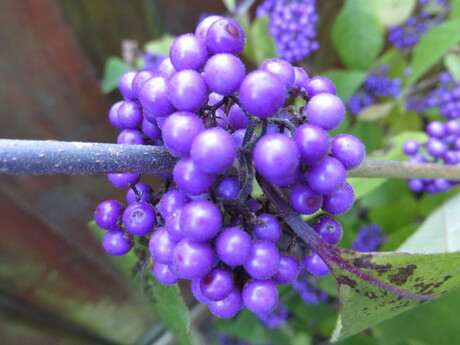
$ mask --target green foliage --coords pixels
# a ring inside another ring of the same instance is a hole
[[[402,24],[406,20],[407,20],[413,11],[417,3],[417,0],[387,0],[383,1],[379,0],[370,0],[374,8],[374,12],[382,25],[386,26],[397,25]]]
[[[132,70],[132,68],[124,62],[124,61],[117,57],[110,57],[107,61],[104,68],[102,84],[101,89],[103,93],[108,93],[114,90],[118,87],[118,81],[122,74],[128,71]]]
[[[148,52],[156,54],[161,54],[165,56],[168,56],[170,47],[175,38],[176,37],[168,34],[164,34],[161,38],[147,42],[144,46],[145,51]]]
[[[269,17],[256,17],[250,25],[247,18],[241,18],[239,21],[246,33],[246,45],[243,54],[245,58],[258,67],[263,62],[268,59],[277,58],[276,47],[273,38],[269,35],[267,30],[269,23]]]
[[[383,47],[384,41],[384,31],[375,14],[372,2],[365,0],[347,0],[342,9],[335,20],[332,30],[332,38],[334,45],[344,64],[350,69],[356,69],[361,70],[369,68],[371,66]]]
[[[329,70],[322,73],[322,76],[329,78],[335,85],[337,90],[337,94],[342,100],[346,101],[357,91],[364,81],[366,76],[366,72],[357,70]]]

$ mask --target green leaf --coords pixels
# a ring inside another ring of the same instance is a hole
[[[460,55],[455,53],[449,53],[445,56],[444,60],[444,64],[448,71],[452,76],[454,80],[460,80]]]
[[[350,69],[364,70],[369,68],[379,54],[384,44],[384,30],[375,15],[372,3],[367,0],[347,0],[345,4],[336,18],[332,30],[332,41],[339,55],[346,66]]]
[[[104,67],[102,83],[101,88],[102,93],[108,93],[114,90],[118,87],[118,81],[122,74],[133,69],[128,65],[121,59],[117,57],[109,57]]]
[[[430,254],[378,253],[363,253],[351,251],[341,253],[342,257],[366,273],[383,282],[413,293],[429,295],[439,297],[450,291],[460,287],[460,253]],[[331,338],[333,342],[344,339],[383,321],[426,302],[418,299],[404,297],[361,280],[352,274],[344,270],[339,266],[332,264],[331,269],[338,282],[341,306],[340,315],[334,332]]]
[[[359,121],[375,121],[382,118],[386,117],[390,112],[394,106],[394,102],[390,101],[391,102],[379,103],[375,104],[365,107],[357,117],[358,122]]]
[[[456,44],[460,41],[460,21],[449,21],[440,26],[435,27],[425,34],[415,48],[412,61],[413,70],[407,80],[407,85],[411,85],[415,82],[436,63]]]
[[[460,305],[460,290],[456,290],[438,300],[434,301],[415,309],[402,314],[392,319],[388,320],[373,328],[372,333],[380,345],[398,345],[403,344],[414,345],[425,344],[430,345],[434,344],[439,345],[450,345],[458,343],[459,335],[458,327],[460,323],[460,314],[455,306]]]
[[[355,200],[358,200],[369,194],[373,191],[380,187],[387,179],[385,178],[347,178],[347,182],[351,184],[354,190],[355,194]]]
[[[236,0],[222,0],[222,1],[228,12],[233,13],[235,9],[236,4]]]
[[[451,0],[451,7],[449,19],[452,20],[456,20],[460,19],[460,0]]]
[[[417,140],[421,144],[426,142],[427,138],[428,138],[426,132],[410,131],[406,131],[394,136],[388,144],[387,150],[385,154],[381,155],[368,156],[367,158],[373,159],[390,160],[396,160],[400,161],[409,159],[407,158],[409,157],[402,152],[402,146],[405,141],[411,139]]]
[[[460,251],[460,193],[445,203],[429,216],[418,230],[406,241],[397,249],[403,251],[414,253],[435,253]]]
[[[272,37],[268,32],[269,18],[267,17],[257,17],[252,23],[250,30],[250,38],[254,56],[254,60],[253,62],[257,65],[259,65],[268,59],[277,58],[276,46]]]
[[[141,272],[142,278],[138,275],[133,275],[133,269],[139,265],[139,260],[136,254],[136,251],[142,255],[149,256],[145,249],[142,245],[136,244],[135,248],[123,256],[117,257],[112,257],[116,265],[135,289],[143,292],[145,297],[150,304],[155,313],[167,326],[178,342],[182,345],[194,345],[190,334],[189,313],[188,309],[181,295],[178,285],[165,285],[158,282],[151,273],[151,265],[149,264],[145,267],[145,272]],[[101,229],[93,221],[88,225],[94,232],[97,237],[106,232]]]
[[[151,53],[157,54],[161,54],[169,57],[169,53],[170,47],[172,43],[176,37],[168,34],[164,34],[161,38],[147,42],[144,46],[144,50]]]
[[[356,92],[363,83],[366,77],[367,73],[366,71],[352,70],[328,70],[321,75],[328,78],[333,82],[336,87],[337,91],[337,95],[345,102]]]
[[[418,1],[414,0],[384,0],[386,1],[378,0],[370,0],[374,8],[374,12],[382,25],[386,26],[397,25],[401,24],[409,18],[415,7]]]

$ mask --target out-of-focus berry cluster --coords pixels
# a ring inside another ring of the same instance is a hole
[[[358,115],[364,108],[373,104],[381,97],[391,97],[396,98],[400,95],[401,89],[401,82],[400,78],[390,78],[388,75],[388,65],[381,65],[378,69],[372,70],[368,75],[361,90],[356,93],[355,95],[350,98],[347,104],[351,112],[352,113]]]
[[[256,15],[260,17],[264,16],[269,17],[270,21],[268,31],[276,43],[278,56],[282,59],[292,63],[299,61],[309,56],[311,53],[319,48],[319,43],[315,40],[316,34],[316,25],[318,21],[318,16],[316,12],[316,7],[315,0],[265,0],[257,9]]]
[[[449,6],[449,0],[436,0],[434,3],[436,8],[430,8],[431,2],[430,0],[419,0],[418,5],[416,9],[416,13],[409,18],[401,25],[393,26],[389,28],[388,39],[391,44],[398,49],[402,49],[413,46],[418,43],[423,34],[433,27],[442,24],[445,19],[448,12],[445,7]]]
[[[306,72],[284,60],[276,59],[266,61],[256,70],[246,74],[245,66],[237,56],[244,48],[245,34],[237,21],[219,16],[209,16],[198,25],[195,33],[178,36],[170,46],[170,54],[153,70],[127,72],[120,78],[119,89],[125,99],[112,106],[109,116],[112,125],[121,131],[118,137],[118,144],[154,145],[163,147],[178,159],[171,175],[164,176],[175,186],[153,192],[149,185],[139,182],[141,176],[137,174],[109,174],[109,180],[117,188],[129,188],[126,197],[127,206],[115,200],[104,201],[97,207],[94,215],[96,223],[107,232],[103,239],[103,248],[112,255],[123,255],[132,249],[135,237],[148,239],[148,249],[153,262],[153,274],[162,284],[174,284],[183,279],[190,280],[192,293],[198,301],[206,303],[213,314],[223,318],[233,317],[243,306],[258,315],[268,324],[273,325],[283,318],[283,308],[278,303],[277,285],[292,284],[301,270],[320,276],[329,273],[329,268],[319,255],[294,239],[286,225],[263,196],[257,199],[251,197],[254,176],[280,187],[290,200],[293,209],[302,214],[309,215],[321,210],[328,213],[313,220],[311,226],[327,243],[335,245],[342,239],[343,229],[339,222],[330,216],[344,213],[353,206],[354,190],[346,181],[346,171],[357,167],[365,156],[365,149],[359,139],[351,135],[341,134],[331,138],[328,131],[337,128],[345,115],[345,108],[330,80],[322,77],[309,78]],[[299,109],[284,105],[296,97],[301,97],[307,102]]]

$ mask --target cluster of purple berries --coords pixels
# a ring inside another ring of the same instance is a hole
[[[351,112],[356,115],[360,113],[364,108],[373,104],[374,104],[378,97],[392,97],[397,98],[401,91],[401,82],[400,78],[390,78],[388,75],[388,65],[381,65],[378,69],[371,71],[364,82],[363,88],[350,98],[347,104]]]
[[[460,81],[455,81],[448,72],[444,72],[439,75],[439,78],[435,88],[429,92],[426,96],[415,96],[409,97],[406,104],[406,109],[413,110],[419,113],[424,113],[430,108],[434,108],[438,110],[439,114],[449,121],[460,117]]]
[[[298,276],[302,262],[307,271],[316,275],[326,275],[330,270],[320,256],[296,245],[268,204],[250,197],[253,179],[255,175],[285,189],[295,210],[302,214],[312,214],[321,209],[331,215],[342,214],[351,208],[354,201],[354,190],[346,181],[346,171],[359,165],[365,155],[364,145],[354,136],[343,134],[330,138],[327,131],[337,128],[345,115],[345,109],[331,81],[321,77],[309,78],[305,71],[283,60],[275,59],[264,62],[259,69],[247,74],[237,54],[244,49],[245,34],[237,21],[219,16],[209,16],[198,25],[195,33],[178,36],[171,45],[169,57],[163,60],[156,71],[148,70],[124,73],[119,82],[119,89],[125,99],[112,107],[109,114],[110,122],[121,131],[117,142],[121,144],[141,144],[163,146],[178,159],[171,177],[175,187],[154,194],[148,185],[139,182],[139,174],[109,174],[110,183],[119,188],[128,188],[126,208],[116,200],[103,201],[97,208],[94,215],[97,225],[108,231],[103,240],[103,247],[109,254],[120,255],[127,253],[133,245],[133,236],[148,236],[150,254],[154,261],[153,274],[162,284],[174,284],[181,279],[190,279],[192,292],[199,302],[207,303],[212,313],[223,318],[233,317],[243,306],[256,314],[271,312],[278,304],[277,284],[289,284]],[[330,216],[320,216],[311,226],[330,244],[338,244],[344,232],[340,223]],[[301,96],[308,102],[297,112],[293,106],[285,106],[291,98]]]
[[[374,223],[370,223],[370,224],[363,226],[358,232],[355,239],[352,243],[352,249],[363,252],[369,252],[378,251],[385,239],[383,232],[381,227]]]
[[[414,139],[408,140],[404,143],[402,149],[405,154],[412,156],[408,161],[415,163],[440,163],[452,165],[460,163],[460,122],[456,119],[445,122],[439,121],[432,121],[426,126],[426,131],[429,136],[427,143],[423,145]],[[450,181],[442,178],[432,179],[421,179],[416,178],[407,180],[409,188],[415,192],[440,193],[448,190],[459,183],[459,181]],[[422,146],[426,152],[422,152]]]
[[[438,6],[440,13],[433,14],[428,10],[431,0],[419,0],[416,14],[407,19],[403,24],[395,26],[389,27],[388,39],[391,44],[398,49],[402,49],[414,46],[427,31],[432,27],[440,25],[445,19],[447,12],[445,8],[448,4],[448,0],[436,0],[435,3]]]
[[[280,58],[292,63],[308,57],[311,53],[319,48],[319,43],[315,40],[316,34],[316,25],[318,21],[318,17],[316,10],[315,0],[266,0],[257,8],[256,15],[259,17],[266,16],[270,19],[268,30],[269,34],[273,37],[277,47],[277,53]]]

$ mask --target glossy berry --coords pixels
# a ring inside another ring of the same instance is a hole
[[[244,268],[249,275],[256,279],[268,279],[272,277],[277,271],[279,266],[279,262],[280,256],[279,251],[275,245],[271,242],[265,241],[255,241],[252,246],[250,254],[244,264]]]
[[[291,90],[294,84],[295,76],[295,72],[293,66],[288,62],[284,60],[280,59],[270,59],[263,62],[261,66],[261,70],[267,71],[277,76],[284,84],[287,91]]]
[[[331,194],[338,189],[338,187],[342,185],[346,178],[346,172],[341,162],[336,159],[332,157],[328,157],[316,165],[312,166],[308,172],[307,170],[306,177],[307,181],[312,190],[318,193],[325,194]]]
[[[214,268],[210,273],[203,277],[200,281],[200,288],[202,293],[205,298],[211,301],[218,301],[222,300],[228,296],[234,289],[234,283],[232,275],[228,270],[223,269],[219,268]]]
[[[151,257],[156,261],[166,265],[172,264],[172,252],[175,247],[177,242],[172,239],[169,235],[166,229],[162,227],[157,229],[150,238],[149,243],[149,249]]]
[[[117,113],[118,115],[118,121],[120,125],[124,128],[134,129],[140,127],[142,122],[142,112],[140,107],[138,103],[134,101],[124,101],[120,106]]]
[[[296,211],[302,214],[312,214],[319,210],[323,202],[323,195],[314,191],[306,184],[297,184],[292,188],[290,198],[291,204]]]
[[[125,188],[133,184],[137,183],[140,178],[140,174],[117,173],[112,173],[114,174],[108,174],[108,179],[113,186],[117,188]]]
[[[208,29],[205,40],[206,46],[212,54],[223,53],[228,53],[236,55],[244,49],[245,41],[245,34],[239,23],[232,19],[228,18],[224,18],[216,20]]]
[[[282,107],[286,99],[287,91],[282,81],[275,75],[269,72],[261,70],[257,70],[248,74],[242,82],[239,91],[240,101],[243,107],[252,115],[263,118],[274,116],[278,110]]]
[[[335,86],[332,82],[332,81],[325,77],[317,76],[319,77],[314,77],[308,80],[304,87],[306,90],[309,98],[311,98],[316,95],[323,93],[327,93],[329,94],[336,95],[336,90]]]
[[[236,266],[241,265],[246,261],[249,256],[251,252],[252,242],[251,238],[248,233],[241,229],[237,228],[229,228],[220,233],[216,240],[215,246],[217,254],[220,260],[228,265],[232,266]]]
[[[210,244],[203,242],[196,242],[186,238],[183,238],[174,248],[172,255],[172,260],[174,268],[180,278],[191,279],[196,278],[200,278],[208,274],[212,269],[215,258],[215,254]]]
[[[186,69],[196,70],[200,70],[205,64],[208,56],[208,52],[203,41],[201,40],[193,34],[184,34],[177,37],[173,42],[170,48],[169,55],[172,64],[177,72]]]
[[[144,140],[141,132],[135,129],[125,129],[120,132],[120,133],[117,138],[117,143],[120,144],[136,145],[140,145],[144,144]]]
[[[157,75],[161,77],[168,78],[175,74],[177,72],[171,62],[170,58],[168,57],[164,59],[163,59],[159,65],[156,71]]]
[[[299,164],[299,152],[295,143],[292,139],[282,134],[269,134],[261,138],[258,142],[253,152],[253,159],[256,170],[266,178],[269,182],[284,186],[292,183],[297,176]]]
[[[414,155],[419,152],[420,145],[416,140],[410,139],[411,140],[407,140],[403,145],[402,149],[405,154],[410,155]]]
[[[197,115],[191,112],[182,111],[180,112],[176,112],[167,117],[163,125],[162,130],[163,142],[170,152],[178,157],[189,156],[192,143],[196,136],[204,129],[202,121]]]
[[[127,203],[130,204],[134,203],[138,201],[149,203],[150,203],[152,190],[151,190],[150,186],[144,183],[138,183],[133,186],[135,188],[131,188],[127,191],[126,196]],[[133,189],[136,189],[136,194],[135,192]]]
[[[258,220],[264,223],[264,225],[258,223],[254,224],[254,228],[253,228],[255,236],[260,240],[268,241],[276,244],[281,238],[281,226],[278,220],[273,215],[267,214],[263,214],[257,217]]]
[[[216,21],[220,19],[223,19],[224,17],[217,15],[212,15],[203,19],[198,25],[195,32],[195,36],[204,41],[205,41],[209,27]]]
[[[120,124],[120,123],[118,119],[118,112],[119,108],[123,103],[123,101],[121,101],[114,103],[111,107],[109,113],[109,120],[112,126],[120,130],[125,128]]]
[[[192,294],[195,298],[198,301],[206,304],[210,302],[208,299],[203,296],[200,286],[201,280],[201,278],[195,278],[191,280],[191,282],[190,286]]]
[[[228,119],[229,123],[233,130],[245,129],[248,125],[249,120],[248,118],[241,108],[236,104],[234,104],[230,109],[228,115]]]
[[[162,133],[155,119],[153,122],[149,121],[144,117],[144,118],[141,125],[142,132],[148,139],[155,140],[159,139],[162,137]]]
[[[292,95],[296,97],[300,95],[301,94],[301,90],[304,89],[306,84],[309,79],[309,77],[307,73],[303,68],[295,66],[294,69],[294,77],[295,75],[293,87],[290,91]]]
[[[296,279],[299,273],[300,269],[300,264],[298,260],[290,256],[286,255],[280,255],[279,268],[275,275],[271,278],[276,284],[283,285],[289,284]]]
[[[326,264],[323,260],[316,252],[312,252],[311,255],[305,257],[303,262],[304,262],[305,269],[310,273],[317,276],[323,276],[329,273],[330,271],[329,267]]]
[[[178,208],[180,209],[177,209],[173,212],[169,214],[165,220],[165,227],[169,235],[173,240],[178,242],[179,241],[185,237],[185,236],[181,227],[180,226],[180,217],[182,212],[182,208]]]
[[[312,165],[319,163],[328,154],[330,146],[330,138],[328,133],[321,127],[310,124],[303,124],[298,127],[294,133],[293,138],[299,152],[301,164]]]
[[[210,188],[214,181],[215,177],[213,174],[209,174],[204,172],[195,164],[191,158],[183,158],[176,163],[173,172],[174,182],[178,188],[188,195],[198,195],[206,192]]]
[[[345,115],[345,108],[341,100],[336,96],[332,94],[326,93],[321,93],[312,97],[307,104],[306,109],[308,122],[315,125],[321,127],[326,130],[331,130],[339,126]]]
[[[345,213],[350,210],[353,205],[355,196],[353,188],[347,181],[334,192],[334,193],[324,196],[323,201],[322,209],[326,212],[333,215],[337,215]]]
[[[151,70],[146,70],[148,69],[137,72],[136,75],[132,81],[132,88],[133,94],[135,98],[139,98],[139,94],[142,86],[146,81],[154,77],[155,73]]]
[[[226,298],[220,301],[210,301],[208,304],[210,311],[216,316],[222,318],[231,318],[235,316],[240,310],[243,306],[243,303],[241,293],[236,287]]]
[[[202,75],[198,72],[194,70],[183,70],[174,74],[168,81],[167,94],[168,92],[169,99],[172,105],[179,110],[194,112],[201,108],[206,102],[208,94],[208,91],[206,83]]]
[[[324,240],[333,245],[339,243],[342,238],[343,234],[343,229],[341,224],[335,219],[331,217],[326,216],[322,216],[317,219],[313,225],[313,228]]]
[[[356,167],[361,163],[365,156],[365,148],[362,142],[357,138],[352,135],[348,134],[340,134],[333,138],[331,146],[332,155],[342,163],[346,170],[352,169]]]
[[[158,76],[153,78],[152,78],[143,83],[139,93],[139,99],[141,104],[144,108],[146,110],[155,117],[160,117],[167,116],[173,112],[174,108],[169,99],[168,94],[168,80],[164,77]]]
[[[230,134],[218,126],[214,128],[206,129],[198,134],[193,141],[190,152],[191,157],[195,164],[204,172],[215,174],[222,173],[232,165],[233,161],[236,157],[236,146]]]
[[[128,71],[123,74],[120,78],[118,82],[118,88],[120,92],[123,96],[124,97],[129,100],[134,100],[136,97],[133,90],[132,85],[133,80],[135,77],[137,73],[136,71]]]
[[[171,271],[169,267],[169,265],[165,265],[158,262],[155,262],[153,268],[153,273],[157,280],[161,283],[167,285],[172,285],[178,282],[179,280]]]
[[[236,177],[228,176],[224,176],[217,186],[216,189],[216,196],[219,197],[226,199],[230,199],[235,198],[238,196],[239,190],[239,183],[237,178]]]
[[[215,204],[204,200],[199,200],[195,201],[192,201],[185,206],[182,210],[180,221],[180,226],[186,237],[196,241],[207,241],[216,236],[219,231],[222,224],[222,216],[219,210]]]
[[[190,201],[186,194],[179,190],[174,188],[172,188],[162,196],[157,206],[159,212],[163,219],[166,219],[170,215],[176,211],[176,210],[181,209]]]
[[[103,229],[108,230],[117,230],[121,224],[121,220],[123,209],[123,205],[119,202],[115,200],[107,200],[100,203],[96,208],[94,215],[94,219],[97,225]]]
[[[203,75],[210,90],[222,95],[231,95],[238,89],[245,76],[245,66],[239,58],[231,54],[217,54],[208,59],[205,65]]]
[[[245,307],[251,311],[255,313],[266,313],[272,310],[276,305],[278,301],[278,291],[274,282],[270,280],[255,280],[248,283],[244,288],[242,292],[243,302]]]
[[[147,203],[143,202],[136,202],[129,205],[125,210],[123,214],[123,224],[128,232],[134,235],[141,236],[147,235],[152,232],[157,223],[156,217],[156,213],[152,204]]]
[[[129,252],[133,246],[134,243],[131,235],[127,234],[121,230],[112,230],[107,232],[103,238],[102,243],[103,248],[107,253],[111,255],[118,256],[123,255]]]

